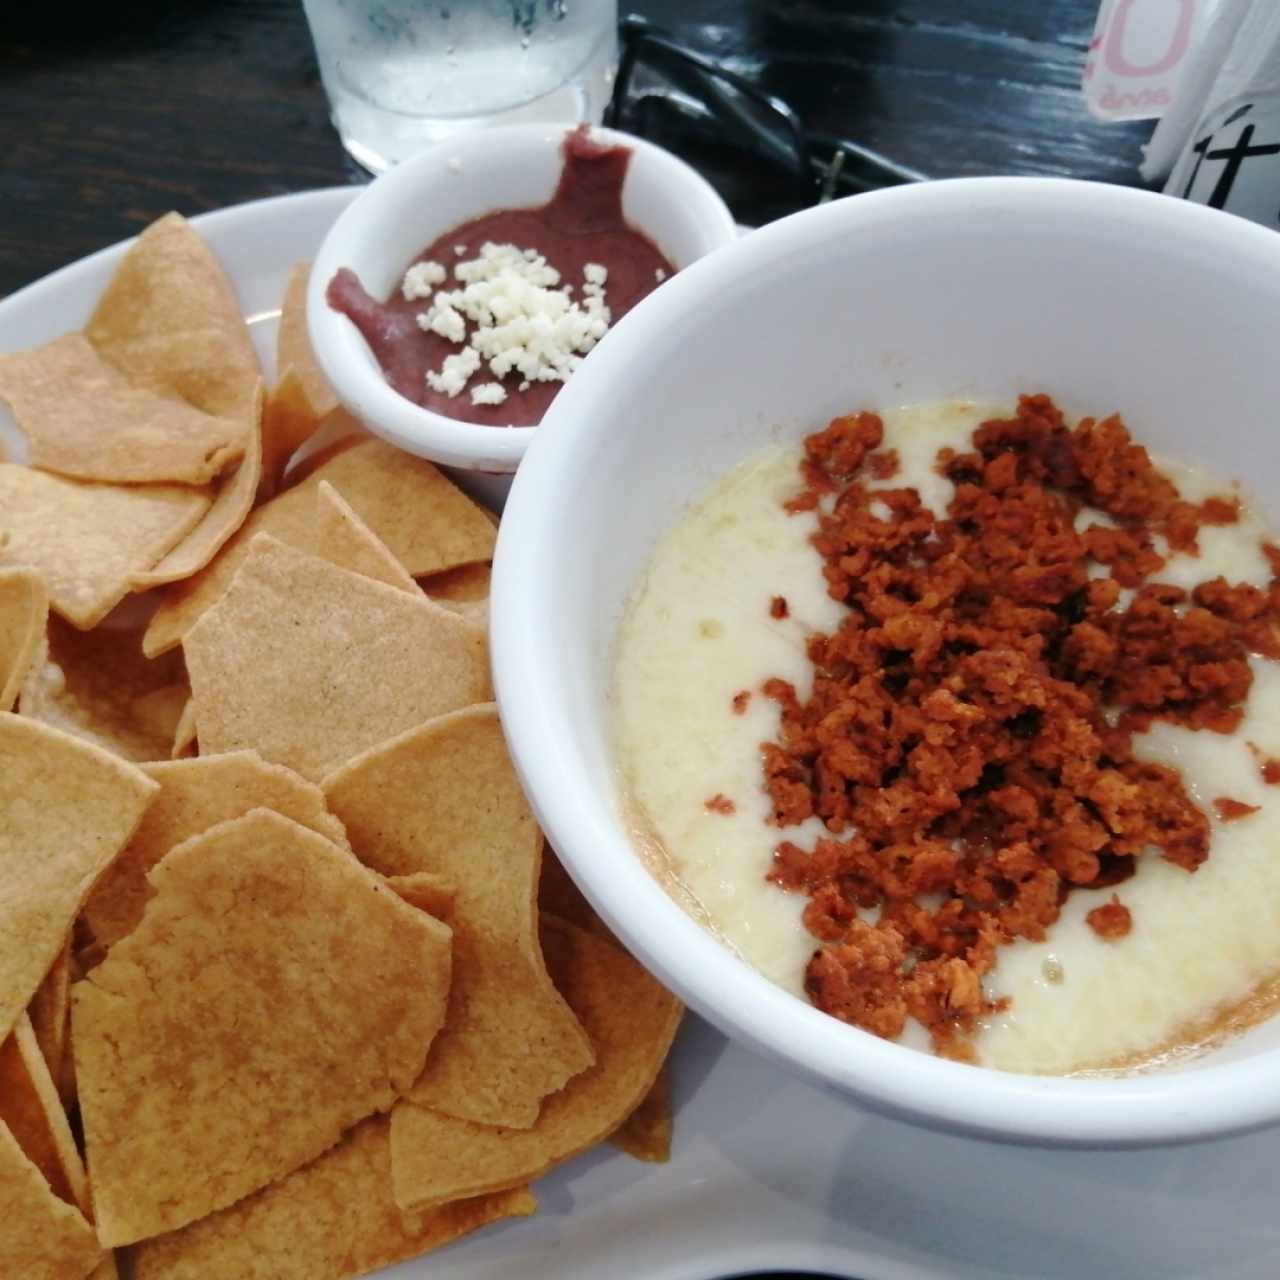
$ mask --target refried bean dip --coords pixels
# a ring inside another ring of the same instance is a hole
[[[612,324],[676,270],[651,241],[627,222],[623,213],[623,188],[632,152],[624,147],[597,144],[584,126],[566,135],[560,181],[550,202],[537,208],[496,210],[447,231],[419,253],[406,269],[426,263],[440,290],[458,289],[464,265],[483,261],[486,247],[515,247],[526,259],[535,253],[558,278],[551,285],[585,301],[598,289]],[[370,295],[350,268],[341,268],[330,282],[326,294],[330,306],[348,316],[364,336],[392,388],[408,399],[441,415],[488,426],[531,425],[539,422],[563,382],[531,380],[514,371],[497,377],[482,364],[471,376],[466,389],[452,394],[432,387],[427,378],[464,350],[464,340],[423,328],[418,320],[430,306],[422,294],[407,298],[399,283],[391,296],[381,302]],[[484,384],[500,384],[505,398],[474,403],[470,390]]]
[[[1203,477],[1156,467],[1117,417],[1068,425],[1048,396],[1027,396],[1010,417],[941,411],[888,433],[875,413],[840,418],[805,441],[802,452],[747,468],[690,517],[707,551],[698,569],[695,537],[660,550],[625,623],[619,650],[619,748],[640,815],[722,934],[765,972],[832,1014],[880,1035],[1011,1070],[1081,1070],[1160,1053],[1191,1040],[1280,969],[1280,874],[1260,833],[1279,812],[1265,766],[1277,749],[1279,554],[1233,493],[1207,489]],[[696,817],[677,777],[689,761],[656,756],[641,702],[661,698],[640,647],[654,639],[653,618],[682,627],[688,612],[717,672],[704,692],[690,686],[710,663],[676,656],[687,635],[652,656],[670,677],[655,714],[692,717],[671,724],[706,761]],[[748,539],[765,554],[730,588],[705,591]]]

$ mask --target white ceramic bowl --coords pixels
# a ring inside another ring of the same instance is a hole
[[[308,327],[318,362],[342,403],[374,432],[409,452],[467,471],[513,473],[538,428],[532,427],[494,428],[463,422],[420,408],[391,389],[355,324],[328,306],[323,292],[337,269],[349,266],[374,297],[388,297],[418,251],[455,226],[496,210],[544,205],[554,193],[562,167],[563,126],[523,125],[476,131],[432,148],[375,179],[336,221],[315,258],[307,302]],[[677,269],[685,266],[736,237],[731,213],[711,186],[686,163],[648,142],[606,129],[592,129],[594,140],[627,146],[633,151],[623,189],[623,212],[630,224],[649,236]]]
[[[744,457],[777,439],[793,439],[852,409],[956,397],[1009,400],[1018,392],[1048,390],[1070,409],[1121,410],[1142,441],[1245,481],[1273,518],[1280,513],[1280,362],[1270,350],[1280,303],[1280,236],[1209,208],[1127,189],[1049,179],[977,179],[942,182],[854,197],[768,226],[688,270],[629,314],[555,402],[514,483],[499,537],[492,601],[493,652],[498,699],[514,759],[547,833],[590,900],[636,954],[695,1009],[733,1037],[879,1110],[941,1129],[1040,1144],[1121,1147],[1194,1140],[1280,1120],[1280,1019],[1273,1019],[1179,1071],[1108,1080],[1034,1077],[963,1066],[883,1041],[829,1018],[760,977],[677,908],[640,863],[622,821],[611,736],[611,653],[623,605],[658,540],[691,501]]]

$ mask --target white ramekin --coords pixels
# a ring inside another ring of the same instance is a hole
[[[388,297],[413,256],[451,228],[492,211],[543,205],[553,195],[561,170],[565,127],[522,125],[477,131],[439,145],[377,177],[336,221],[315,258],[307,302],[308,327],[318,361],[342,403],[375,433],[410,452],[467,472],[514,473],[538,427],[488,427],[453,419],[415,405],[390,388],[365,341],[350,320],[327,305],[325,287],[339,268],[350,267],[374,297]],[[732,215],[712,187],[686,163],[651,143],[606,129],[592,129],[594,140],[628,146],[633,152],[623,188],[623,212],[631,224],[649,236],[679,270],[735,237]]]
[[[612,656],[620,614],[657,541],[692,500],[743,458],[776,439],[797,439],[841,411],[946,398],[1011,400],[1016,392],[1049,391],[1071,412],[1122,412],[1141,441],[1245,481],[1264,508],[1280,513],[1280,363],[1269,351],[1280,302],[1280,236],[1215,210],[1133,190],[1052,179],[976,179],[934,183],[855,197],[775,223],[697,264],[629,313],[555,402],[514,483],[500,532],[491,600],[496,690],[512,754],[544,827],[583,890],[630,948],[697,1011],[746,1044],[881,1111],[944,1130],[1037,1144],[1119,1147],[1188,1141],[1241,1131],[1280,1120],[1280,1019],[1273,1018],[1192,1064],[1147,1075],[1110,1079],[1032,1077],[960,1065],[886,1042],[828,1017],[762,978],[681,911],[652,878],[634,850],[622,813],[611,731]]]

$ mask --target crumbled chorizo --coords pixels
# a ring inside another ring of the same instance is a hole
[[[789,607],[788,602],[785,596],[778,595],[772,598],[770,606],[770,615],[773,619],[778,620],[786,619],[789,615]]]
[[[1132,927],[1132,919],[1130,910],[1120,902],[1118,895],[1112,894],[1109,902],[1091,910],[1086,915],[1086,922],[1100,938],[1106,941],[1112,941],[1128,935]]]
[[[879,481],[889,480],[898,472],[900,465],[898,451],[892,449],[884,451],[879,451],[869,454],[866,458],[864,464],[872,478]]]
[[[741,690],[734,695],[731,701],[732,711],[737,715],[744,715],[750,702],[751,694],[749,690]]]
[[[1259,806],[1254,806],[1230,797],[1223,796],[1213,799],[1213,806],[1220,820],[1225,823],[1239,820],[1259,811]]]
[[[1248,747],[1258,766],[1260,775],[1266,785],[1275,785],[1280,784],[1280,759],[1268,756],[1254,742],[1248,742]]]
[[[804,922],[819,944],[807,968],[806,989],[817,1007],[882,1036],[897,1036],[909,1016],[928,1028],[937,1052],[965,1059],[976,1025],[999,1008],[982,987],[1000,948],[1018,938],[1043,939],[1071,891],[1120,884],[1150,847],[1190,873],[1209,855],[1209,824],[1176,771],[1133,758],[1131,737],[1157,719],[1224,734],[1238,727],[1252,682],[1249,654],[1280,652],[1280,548],[1265,547],[1277,579],[1268,592],[1215,579],[1188,592],[1155,580],[1170,550],[1195,552],[1198,528],[1240,519],[1235,497],[1188,503],[1116,416],[1069,425],[1048,395],[1022,397],[1014,417],[987,421],[974,431],[971,452],[940,451],[935,467],[955,485],[946,517],[935,517],[914,489],[868,488],[861,477],[886,478],[882,421],[871,413],[840,418],[806,440],[801,492],[786,507],[817,512],[816,547],[830,595],[848,608],[840,628],[807,641],[814,680],[804,699],[787,680],[767,680],[761,690],[780,707],[780,733],[761,747],[765,784],[779,828],[818,818],[829,832],[808,853],[789,840],[778,844],[769,879],[809,897]],[[1120,937],[1130,929],[1130,912],[1114,897],[1086,917],[1100,937]],[[1076,518],[1086,507],[1102,511],[1110,521],[1077,531]]]
[[[717,793],[704,802],[704,806],[708,811],[724,815],[730,815],[736,812],[736,806],[734,801],[722,793]]]

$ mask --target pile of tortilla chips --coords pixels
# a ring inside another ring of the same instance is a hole
[[[495,522],[433,467],[371,438],[338,408],[312,359],[301,317],[306,267],[291,276],[279,333],[280,380],[268,396],[229,282],[184,220],[172,214],[146,231],[123,261],[83,333],[0,358],[0,395],[28,440],[32,466],[0,462],[0,1204],[0,1276],[55,1280],[131,1275],[140,1280],[341,1280],[423,1253],[490,1223],[535,1212],[532,1180],[607,1137],[642,1160],[667,1158],[672,1109],[664,1064],[682,1008],[620,948],[548,852],[506,752],[490,686],[485,626]]]

